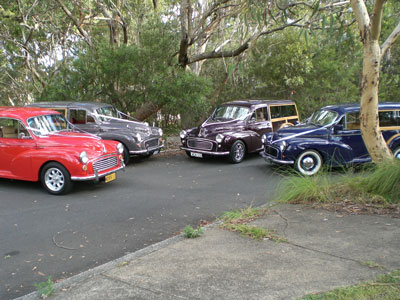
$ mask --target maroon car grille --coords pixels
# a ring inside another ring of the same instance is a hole
[[[150,148],[157,147],[159,144],[158,145],[159,141],[157,137],[156,139],[152,139],[145,142],[145,145],[146,149]]]
[[[270,146],[266,146],[265,148],[265,152],[270,155],[276,157],[278,157],[278,153],[279,151],[275,148]]]
[[[187,143],[188,145],[188,147],[193,148],[204,150],[212,150],[213,146],[213,143],[209,141],[193,139],[189,139]]]
[[[96,171],[100,172],[117,166],[118,164],[117,157],[115,156],[111,156],[113,157],[108,157],[103,159],[97,160],[97,161],[93,163],[93,169]]]

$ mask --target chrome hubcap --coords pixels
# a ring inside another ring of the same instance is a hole
[[[395,156],[395,158],[400,160],[400,151],[397,151],[399,152],[395,153],[394,158]]]
[[[235,147],[234,151],[235,157],[236,160],[238,161],[242,159],[244,155],[244,148],[242,144],[237,144]]]
[[[50,190],[55,192],[59,191],[63,188],[65,181],[64,175],[63,174],[59,169],[55,168],[51,168],[46,171],[45,176],[45,181],[46,185]]]
[[[310,157],[307,157],[302,160],[302,164],[303,168],[309,171],[309,169],[310,171],[313,167],[314,169],[315,163],[314,159]]]

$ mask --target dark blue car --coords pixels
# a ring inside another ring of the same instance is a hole
[[[266,161],[278,164],[282,164],[293,165],[302,175],[313,175],[319,171],[323,164],[331,166],[338,166],[350,164],[357,164],[372,161],[366,148],[361,135],[359,114],[360,110],[360,104],[347,104],[345,105],[326,106],[317,111],[303,124],[283,128],[275,132],[263,136],[264,150],[260,154]],[[379,116],[380,128],[384,138],[396,157],[400,159],[400,103],[388,103],[379,103]]]

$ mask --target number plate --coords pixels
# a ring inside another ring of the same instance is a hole
[[[116,179],[116,173],[113,173],[105,176],[105,183],[107,183]]]
[[[200,153],[191,152],[191,156],[194,157],[202,158],[204,156]]]

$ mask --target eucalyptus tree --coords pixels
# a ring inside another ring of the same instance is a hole
[[[382,17],[386,0],[365,1],[363,0],[351,0],[351,4],[357,21],[363,46],[363,65],[361,89],[361,107],[360,116],[361,130],[365,144],[374,163],[393,158],[392,154],[379,130],[378,103],[378,95],[381,63],[382,59],[387,51],[392,47],[400,33],[400,21],[395,27],[383,43],[380,45]],[[392,17],[396,16],[394,10]]]

